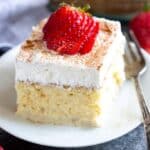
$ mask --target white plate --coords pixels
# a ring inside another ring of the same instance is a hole
[[[82,128],[62,126],[57,126],[37,124],[22,119],[15,115],[16,105],[16,98],[14,86],[14,62],[18,47],[9,52],[4,55],[0,60],[0,127],[2,128],[11,134],[24,140],[39,144],[48,146],[63,147],[77,147],[88,146],[103,143],[119,137],[125,134],[134,129],[141,123],[139,107],[137,103],[137,100],[135,92],[131,82],[127,81],[122,88],[118,97],[112,104],[112,111],[110,114],[110,119],[109,123],[104,126],[100,128],[92,128],[94,129],[86,128]],[[150,81],[150,68],[147,72],[142,78],[142,83],[146,99],[150,99],[149,85]],[[149,67],[150,65],[150,57],[144,53]]]

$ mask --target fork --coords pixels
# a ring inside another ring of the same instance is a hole
[[[136,90],[139,104],[140,106],[141,112],[142,114],[144,127],[147,139],[148,148],[150,149],[150,113],[144,98],[142,90],[140,84],[139,80],[142,75],[143,75],[146,70],[147,69],[145,60],[141,51],[141,50],[140,46],[135,36],[133,31],[131,30],[130,29],[129,34],[125,33],[124,34],[126,38],[127,45],[127,49],[125,51],[125,56],[124,54],[125,62],[125,69],[127,78],[132,79],[135,85]],[[135,46],[134,50],[132,46],[131,47],[130,39],[134,42]]]

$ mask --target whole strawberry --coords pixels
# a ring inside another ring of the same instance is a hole
[[[2,146],[0,144],[0,150],[4,150]]]
[[[93,19],[93,17],[88,14],[80,9],[67,5],[63,6],[62,6],[55,12],[50,16],[46,24],[43,29],[44,36],[43,39],[46,42],[47,46],[50,50],[54,50],[60,53],[61,54],[67,54],[72,55],[77,53],[84,54],[89,52],[92,48],[97,34],[99,30],[99,23]]]
[[[143,48],[148,52],[150,53],[150,11],[146,11],[148,12],[143,12],[139,14],[132,20],[131,21],[129,25],[130,29],[132,29],[134,32],[142,48]]]

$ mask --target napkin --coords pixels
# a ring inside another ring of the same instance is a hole
[[[48,3],[48,0],[0,0],[0,47],[6,47],[15,46],[24,41],[29,35],[31,31],[33,25],[35,25],[43,18],[49,15],[50,13],[46,7]]]

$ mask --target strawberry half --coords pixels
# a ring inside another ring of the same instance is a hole
[[[46,42],[48,49],[54,50],[60,53],[61,54],[67,54],[72,55],[77,53],[84,54],[88,53],[92,48],[95,41],[96,35],[98,34],[99,28],[99,23],[92,18],[89,14],[82,11],[74,7],[72,7],[68,5],[60,7],[56,12],[55,12],[50,16],[46,24],[43,29],[44,37],[43,35],[43,40],[46,41]]]
[[[134,18],[133,19],[130,23],[129,25],[130,29],[132,29],[134,32],[142,48],[143,48],[148,52],[150,53],[150,11],[148,12],[143,12],[138,15]]]

